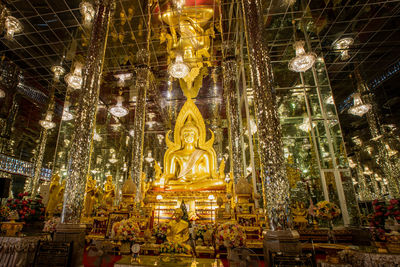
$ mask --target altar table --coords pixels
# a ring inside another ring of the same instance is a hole
[[[223,267],[223,263],[219,259],[197,258],[195,259],[191,257],[182,257],[180,261],[175,261],[171,260],[170,262],[166,262],[161,260],[160,256],[153,256],[141,255],[136,263],[131,263],[131,256],[123,256],[122,259],[115,264],[114,267],[129,267],[133,266],[140,267],[160,266],[167,267],[185,267],[189,266],[204,267]]]
[[[36,248],[39,240],[50,240],[50,235],[41,235],[39,236],[11,237],[0,237],[0,267],[19,267],[30,266],[33,262]]]

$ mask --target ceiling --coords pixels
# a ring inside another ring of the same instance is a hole
[[[265,0],[263,13],[265,35],[274,69],[276,87],[293,86],[299,77],[287,71],[287,61],[294,56],[293,41],[304,38],[304,30],[310,35],[311,49],[325,60],[336,104],[340,105],[349,100],[349,96],[356,90],[354,78],[350,76],[356,68],[360,69],[366,81],[371,81],[400,60],[400,0],[323,0],[319,1],[299,0],[292,6],[285,4],[289,0]],[[20,34],[16,34],[14,40],[0,39],[0,48],[2,55],[13,62],[23,71],[25,84],[48,96],[51,88],[55,89],[60,112],[67,90],[64,82],[54,85],[50,66],[61,63],[68,72],[73,62],[79,58],[84,58],[89,40],[89,30],[82,27],[82,17],[79,10],[80,0],[9,0],[4,2],[14,16],[22,22],[25,30]],[[116,6],[110,26],[104,65],[103,80],[100,97],[104,107],[114,104],[118,91],[115,74],[129,72],[134,73],[135,55],[138,50],[147,46],[148,19],[147,0],[116,0]],[[209,126],[215,118],[225,118],[225,104],[223,100],[220,64],[222,57],[221,47],[222,41],[230,40],[239,41],[244,33],[241,17],[239,0],[222,0],[221,9],[222,34],[216,30],[210,49],[213,63],[208,72],[217,74],[217,89],[213,90],[213,78],[208,74],[203,83],[203,88],[197,98],[197,103]],[[160,123],[147,131],[151,133],[162,133],[171,126],[171,122],[185,99],[176,80],[169,86],[167,71],[167,52],[164,44],[160,44],[158,33],[162,26],[157,20],[156,16],[152,12],[150,46],[152,70],[157,80],[148,100],[148,113],[155,113],[154,120]],[[22,132],[30,131],[33,141],[40,134],[37,122],[43,115],[46,105],[30,99],[22,107],[25,120],[29,124],[17,124]],[[130,130],[133,124],[136,91],[134,77],[124,85],[123,94],[132,109],[129,115],[119,121],[126,132]],[[350,49],[350,59],[341,62],[338,52],[332,47],[332,43],[340,37],[353,37],[355,42]],[[120,140],[118,133],[112,127],[119,122],[107,115],[107,109],[103,108],[97,120],[106,125],[103,134],[114,137],[109,140]],[[377,94],[379,104],[384,103],[399,94],[396,86],[391,85],[392,79],[375,90],[382,90],[386,94]],[[340,118],[345,133],[357,119],[343,113]],[[57,135],[54,131],[50,143],[55,147]],[[392,116],[398,111],[391,109],[382,111]],[[240,46],[246,60],[246,42]],[[80,92],[71,92],[70,96],[73,100]],[[27,146],[32,150],[35,145],[30,142]],[[366,125],[360,122],[358,127],[362,128]]]

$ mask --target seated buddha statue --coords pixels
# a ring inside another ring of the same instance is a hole
[[[186,244],[189,239],[189,225],[187,221],[182,220],[183,214],[183,212],[181,208],[176,208],[172,217],[174,218],[168,223],[166,237],[168,242],[179,244],[187,248],[190,252],[190,245]]]
[[[216,154],[212,146],[214,139],[213,132],[211,139],[205,142],[205,127],[203,119],[198,109],[191,99],[188,99],[178,116],[175,127],[174,142],[170,141],[167,132],[166,139],[167,145],[169,147],[164,156],[164,171],[159,180],[155,182],[155,186],[159,186],[168,190],[192,190],[215,189],[225,189],[224,179],[218,173]]]

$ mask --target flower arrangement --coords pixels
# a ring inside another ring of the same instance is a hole
[[[10,212],[10,208],[7,206],[1,206],[0,209],[0,221],[4,221],[8,219],[7,218],[9,217]]]
[[[397,221],[395,222],[400,223],[400,204],[399,200],[395,199],[391,199],[387,208],[387,212],[385,214],[386,217],[392,217]]]
[[[321,201],[317,203],[316,208],[316,215],[318,219],[330,221],[339,216],[341,212],[338,206],[334,203],[327,201]]]
[[[195,240],[200,240],[204,241],[204,235],[207,231],[212,230],[213,230],[213,225],[211,224],[198,224],[200,225],[196,225],[194,230],[195,236]]]
[[[153,236],[155,236],[157,240],[162,240],[160,241],[165,242],[166,238],[167,230],[167,224],[163,223],[159,224],[157,224],[153,229]]]
[[[227,248],[231,248],[244,246],[246,242],[246,235],[244,230],[243,227],[236,223],[232,222],[228,222],[218,226],[216,233],[215,243],[217,248],[221,246],[225,246]]]
[[[140,229],[138,224],[131,219],[127,219],[119,222],[114,223],[112,227],[112,231],[111,238],[118,240],[125,241],[134,241],[138,236],[140,232]]]
[[[189,254],[190,252],[188,248],[180,244],[171,242],[165,242],[160,245],[159,250],[160,253],[167,253],[174,254],[172,253],[181,254]]]
[[[45,220],[44,229],[43,227],[43,232],[54,233],[56,229],[56,226],[61,222],[61,218],[59,217],[53,217],[46,221]]]
[[[8,199],[6,204],[12,212],[14,210],[18,212],[20,222],[21,221],[29,222],[38,221],[44,221],[45,210],[44,206],[42,202],[42,197],[39,195],[37,195],[33,198],[28,197],[29,194],[26,192],[24,193],[19,193],[16,198],[12,199]]]

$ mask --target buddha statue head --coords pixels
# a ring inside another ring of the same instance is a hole
[[[192,144],[197,147],[198,145],[199,134],[199,130],[195,124],[193,122],[191,116],[188,116],[188,118],[184,125],[181,129],[181,138],[182,144],[183,146],[187,144]]]
[[[178,222],[182,219],[183,215],[183,212],[181,208],[176,208],[173,214],[172,218],[176,219],[174,220]]]

